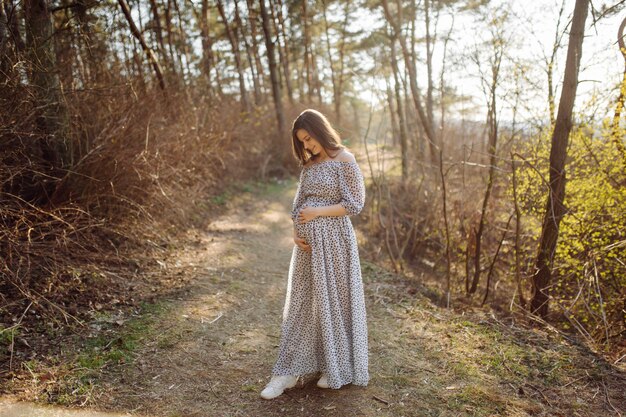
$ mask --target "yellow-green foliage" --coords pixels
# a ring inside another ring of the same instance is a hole
[[[565,203],[567,212],[560,225],[559,239],[555,256],[552,295],[554,299],[552,308],[570,318],[566,326],[575,326],[587,332],[597,341],[606,342],[607,335],[614,343],[624,329],[624,305],[626,293],[626,161],[616,145],[616,140],[623,141],[622,136],[612,138],[609,127],[605,126],[600,132],[585,127],[574,129],[570,135],[566,173]],[[535,242],[539,239],[546,202],[551,132],[545,131],[526,144],[520,152],[534,167],[527,165],[517,167],[518,194],[523,216],[524,232],[534,236]]]

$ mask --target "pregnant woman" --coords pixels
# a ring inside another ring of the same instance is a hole
[[[322,373],[317,385],[321,388],[337,389],[349,383],[366,386],[369,380],[368,367],[368,339],[363,287],[356,236],[349,216],[358,214],[363,208],[365,197],[363,177],[354,156],[341,144],[338,134],[320,112],[309,109],[300,114],[293,123],[292,134],[293,154],[303,165],[291,215],[294,225],[294,247],[290,265],[278,356],[272,371],[272,378],[260,395],[265,399],[272,399],[282,394],[285,389],[294,387],[299,377],[311,373]]]

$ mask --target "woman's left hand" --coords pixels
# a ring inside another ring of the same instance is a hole
[[[318,216],[317,212],[316,207],[303,207],[300,211],[298,215],[298,220],[300,224],[305,223],[314,219]]]

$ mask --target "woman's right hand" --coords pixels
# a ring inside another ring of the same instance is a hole
[[[304,239],[297,236],[295,229],[294,230],[294,240],[295,244],[303,250],[308,252],[311,251],[311,247],[309,244],[308,245]]]

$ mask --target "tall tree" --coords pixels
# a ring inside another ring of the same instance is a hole
[[[173,73],[177,73],[176,66],[176,60],[175,54],[173,30],[172,26],[173,18],[171,13],[172,7],[171,0],[167,0],[166,4],[164,5],[165,13],[166,28],[169,58],[168,62],[170,63]],[[180,69],[181,73],[183,72],[182,66]],[[141,14],[138,15],[141,17]]]
[[[424,0],[424,9],[426,38],[425,39],[426,53],[427,75],[426,104],[426,112],[429,123],[434,129],[435,123],[434,124],[433,98],[433,92],[434,88],[433,79],[433,55],[434,49],[433,45],[434,41],[433,36],[431,36],[431,6],[429,0]]]
[[[471,284],[468,291],[469,295],[475,293],[481,274],[482,241],[487,215],[487,211],[495,179],[497,159],[498,123],[497,116],[498,112],[497,103],[497,90],[499,86],[501,75],[501,65],[506,46],[506,41],[503,30],[506,26],[506,12],[497,12],[494,17],[492,11],[488,11],[491,22],[491,38],[488,42],[490,49],[489,59],[484,59],[477,50],[473,56],[473,60],[479,69],[486,60],[489,64],[487,74],[483,74],[481,69],[481,82],[487,98],[487,120],[489,167],[486,190],[484,194],[478,227],[473,238],[475,242],[474,265],[474,272]]]
[[[0,77],[4,78],[9,70],[7,63],[8,37],[9,33],[8,29],[9,25],[8,18],[5,9],[5,0],[0,0],[0,57],[2,57],[2,64],[0,64]]]
[[[383,0],[382,3],[384,13],[393,30],[393,34],[398,40],[400,44],[404,59],[405,67],[408,71],[411,94],[416,111],[429,143],[430,159],[432,164],[436,166],[438,159],[438,140],[434,128],[430,122],[424,108],[420,90],[417,83],[417,72],[414,59],[412,59],[412,55],[401,27],[402,23],[402,3],[398,0],[396,2],[397,19],[391,11],[387,0]]]
[[[214,65],[213,44],[209,29],[210,8],[209,7],[208,0],[202,0],[201,13],[199,21],[200,25],[200,31],[202,46],[202,72],[207,81],[209,96],[212,96],[212,77],[211,73]]]
[[[554,93],[555,95],[554,78],[554,69],[556,62],[556,56],[562,44],[562,39],[565,33],[561,28],[562,18],[565,7],[565,0],[563,0],[559,9],[558,18],[555,30],[555,34],[550,56],[543,57],[546,65],[546,72],[548,84],[548,105],[551,125],[554,126],[555,120],[555,100]]]
[[[559,232],[559,225],[566,211],[564,204],[566,175],[565,166],[569,136],[572,126],[572,113],[576,95],[580,62],[585,25],[589,6],[589,0],[576,0],[570,33],[563,84],[556,120],[551,142],[550,161],[549,191],[542,224],[542,229],[538,252],[535,265],[536,271],[532,278],[533,292],[531,303],[531,312],[545,318],[548,312],[548,292],[552,276],[552,269]]]
[[[235,59],[236,67],[239,79],[239,83],[242,106],[245,111],[249,110],[250,106],[247,91],[245,84],[244,70],[240,55],[239,47],[239,43],[236,35],[231,28],[226,15],[222,0],[217,0],[217,7],[224,24],[227,37],[231,45],[232,51]]]
[[[399,68],[396,56],[396,50],[395,46],[397,38],[393,37],[389,40],[391,45],[390,51],[393,77],[394,77],[394,88],[396,104],[396,109],[398,117],[399,130],[401,150],[402,174],[402,181],[406,182],[408,178],[409,159],[408,144],[408,138],[405,117],[405,112],[401,92],[401,84],[399,72]]]
[[[626,150],[623,142],[623,138],[620,134],[620,122],[622,113],[626,99],[626,45],[624,32],[626,28],[626,18],[624,18],[619,26],[617,39],[620,50],[625,62],[624,70],[618,98],[612,124],[612,132],[611,137],[621,155],[623,162],[626,163]]]
[[[124,0],[118,0],[124,15],[131,29],[131,31],[134,36],[140,43],[143,50],[146,54],[158,80],[159,86],[163,91],[166,87],[162,69],[156,56],[152,50],[147,44],[141,32],[136,25],[132,17],[128,3]]]
[[[327,6],[326,1],[323,1],[322,12],[324,24],[326,44],[328,59],[328,63],[331,75],[331,79],[333,90],[333,95],[335,110],[335,117],[338,124],[341,124],[341,104],[343,92],[345,55],[347,32],[347,28],[350,18],[350,12],[352,8],[351,0],[347,0],[344,5],[344,11],[343,20],[339,31],[339,37],[337,53],[333,54],[330,37],[330,27],[327,16]],[[338,67],[336,69],[335,61]]]
[[[281,98],[281,91],[280,84],[278,81],[278,71],[276,67],[274,44],[272,40],[272,34],[270,28],[269,16],[265,4],[265,0],[259,0],[263,28],[268,59],[273,97],[278,127],[279,136],[286,132],[285,127],[284,115]]]
[[[317,45],[315,43],[311,43],[310,47],[311,55],[311,66],[312,70],[313,82],[314,87],[317,97],[318,104],[322,105],[322,85],[320,76],[320,72],[318,68],[318,62],[317,58],[320,54],[317,49]]]
[[[20,61],[19,57],[24,51],[26,47],[18,21],[18,16],[17,7],[14,0],[1,0],[0,5],[2,8],[0,19],[3,28],[1,29],[4,33],[2,42],[3,46],[0,49],[0,71],[2,71],[0,77],[9,79],[10,78],[19,83],[21,78],[15,77],[16,71],[16,67],[15,63]]]
[[[154,28],[155,35],[157,40],[158,50],[162,58],[166,58],[165,47],[163,37],[163,32],[161,24],[161,18],[159,13],[158,6],[156,0],[150,0],[150,9],[151,9]]]
[[[3,0],[4,11],[5,11],[7,18],[8,32],[8,36],[11,40],[14,46],[16,54],[22,53],[25,49],[25,43],[22,34],[20,30],[20,26],[18,22],[18,12],[15,0]]]
[[[235,10],[235,24],[236,22],[235,30],[241,34],[241,38],[243,41],[253,82],[255,104],[260,104],[262,100],[262,95],[260,83],[261,75],[255,63],[258,59],[258,51],[254,50],[253,47],[248,40],[248,35],[240,13],[238,0],[234,0]],[[248,15],[252,14],[252,10],[248,9]]]
[[[313,101],[313,92],[314,90],[312,74],[312,54],[310,48],[310,42],[309,25],[308,18],[307,1],[302,1],[302,14],[304,37],[304,63],[307,89],[308,101],[311,102]]]
[[[254,0],[247,0],[248,17],[248,21],[250,26],[250,32],[252,53],[255,61],[255,66],[259,81],[260,84],[259,89],[264,91],[263,84],[264,86],[265,75],[263,66],[261,60],[261,55],[259,52],[258,43],[259,45],[258,36],[258,31],[257,27],[258,17],[259,13],[254,5]],[[270,8],[272,7],[270,4]]]
[[[29,76],[31,84],[34,88],[40,111],[38,118],[39,127],[50,137],[49,142],[42,144],[44,157],[56,167],[65,167],[71,164],[72,153],[70,139],[66,137],[67,119],[67,113],[61,98],[59,77],[56,68],[56,56],[53,41],[53,26],[51,14],[47,0],[26,0],[24,4],[25,20],[26,42],[28,48]]]
[[[183,75],[182,80],[184,84],[187,79],[191,83],[192,73],[190,63],[190,54],[187,39],[186,32],[183,26],[184,20],[177,0],[172,0],[174,7],[178,17],[179,44],[181,50],[178,55],[180,61],[184,56],[184,68],[182,72]],[[185,78],[185,68],[186,70],[187,78]],[[183,64],[181,61],[181,68],[183,68]]]
[[[276,7],[271,6],[270,10],[276,10],[276,17],[278,21],[275,30],[280,36],[278,37],[279,41],[279,56],[282,64],[284,76],[285,84],[289,101],[293,105],[294,103],[293,90],[291,82],[291,74],[289,65],[290,61],[288,39],[286,33],[284,20],[282,10],[282,0],[276,0]],[[271,1],[269,5],[273,5]]]
[[[101,63],[107,59],[108,46],[104,38],[93,28],[97,26],[100,19],[94,11],[97,10],[97,3],[89,0],[76,0],[72,9],[78,23],[79,49],[80,59],[87,62],[87,67],[92,81],[98,83],[104,80],[106,72]]]

